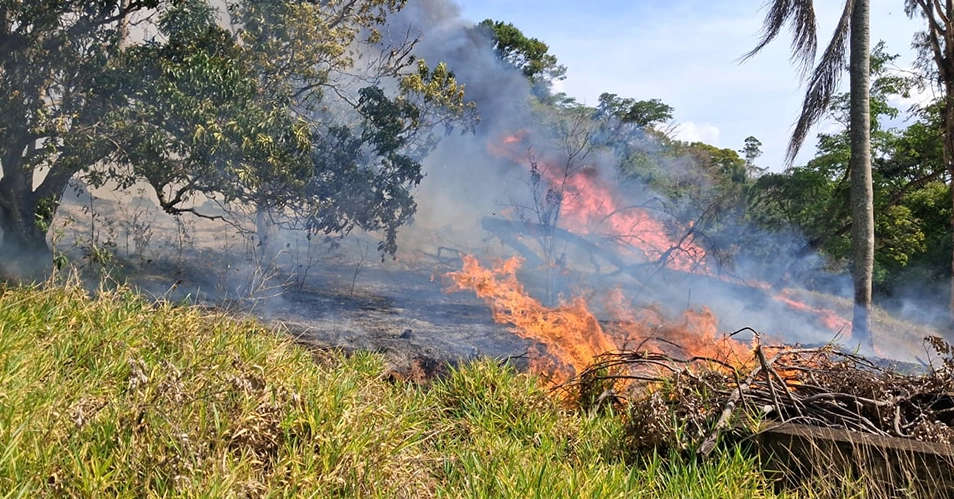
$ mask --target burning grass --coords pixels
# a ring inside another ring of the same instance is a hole
[[[0,296],[0,489],[5,497],[479,497],[774,497],[752,458],[736,452],[704,464],[650,453],[635,461],[623,444],[626,427],[614,414],[572,411],[555,401],[548,388],[533,375],[520,374],[491,360],[454,368],[447,376],[428,385],[389,382],[384,358],[371,354],[344,355],[312,351],[256,324],[166,303],[152,304],[121,290],[90,295],[75,287],[2,289]]]
[[[472,256],[462,254],[462,270],[446,274],[451,284],[449,291],[470,290],[486,301],[496,322],[511,325],[515,334],[538,343],[538,350],[531,355],[531,369],[550,378],[555,385],[565,382],[582,372],[603,354],[620,350],[631,344],[645,345],[649,341],[667,351],[675,349],[695,355],[722,358],[727,362],[739,363],[748,357],[749,347],[730,338],[717,337],[716,319],[710,310],[689,310],[678,320],[668,321],[652,309],[633,311],[620,293],[608,293],[603,307],[613,318],[610,327],[604,327],[591,310],[589,304],[581,297],[561,301],[557,306],[547,307],[528,293],[516,275],[523,261],[516,257],[498,262],[491,267],[484,267]]]

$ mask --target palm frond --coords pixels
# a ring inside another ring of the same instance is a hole
[[[847,46],[851,14],[855,0],[847,0],[841,17],[838,22],[834,33],[818,64],[812,72],[800,116],[795,126],[786,154],[786,163],[791,164],[794,160],[810,129],[825,113],[829,108],[832,97],[837,89],[845,66],[848,53]]]
[[[754,56],[777,37],[783,27],[787,24],[791,24],[792,34],[791,50],[793,62],[800,66],[803,72],[807,72],[814,62],[817,44],[817,27],[813,0],[774,0],[768,8],[761,30],[761,38],[754,49],[742,56],[741,60],[744,61]]]

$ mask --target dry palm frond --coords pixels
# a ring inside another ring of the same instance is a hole
[[[838,88],[848,53],[847,43],[854,0],[847,0],[832,37],[816,66],[814,65],[817,47],[817,26],[813,0],[774,0],[769,6],[763,23],[761,37],[755,48],[740,58],[743,62],[757,54],[776,38],[785,25],[790,24],[792,30],[791,53],[792,60],[800,67],[808,82],[808,86],[800,115],[795,125],[786,154],[786,163],[792,164],[806,138],[810,129],[828,111],[834,93]]]
[[[793,34],[791,48],[793,62],[797,62],[806,73],[814,61],[817,44],[817,25],[814,10],[813,0],[775,0],[769,7],[763,22],[761,39],[755,48],[742,57],[742,62],[754,56],[775,39],[783,27],[790,22],[792,26]]]

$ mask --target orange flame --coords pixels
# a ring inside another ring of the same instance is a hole
[[[567,226],[578,231],[584,228],[589,228],[588,232],[598,234],[632,250],[638,250],[646,261],[660,262],[671,268],[687,272],[708,273],[705,264],[706,251],[694,243],[692,228],[682,228],[683,236],[678,240],[672,238],[664,224],[644,208],[635,206],[622,206],[614,192],[613,185],[600,177],[594,168],[586,168],[574,173],[566,179],[566,191],[562,207],[564,220]]]
[[[548,355],[531,359],[531,370],[549,375],[554,382],[563,382],[592,364],[598,355],[651,338],[667,339],[669,345],[678,345],[686,355],[715,358],[738,365],[751,356],[749,348],[741,343],[728,338],[716,339],[717,330],[715,315],[707,309],[686,312],[681,323],[663,323],[660,315],[651,310],[632,311],[624,304],[621,293],[615,292],[604,309],[613,316],[614,335],[607,334],[582,297],[577,297],[550,309],[528,295],[516,276],[522,262],[518,257],[499,262],[489,269],[482,267],[474,256],[464,255],[462,270],[445,275],[453,282],[450,291],[472,290],[489,304],[495,322],[514,325],[514,332],[521,337],[538,342],[544,346]]]
[[[580,167],[564,177],[565,170],[545,164],[538,170],[551,188],[562,188],[561,225],[573,233],[597,235],[603,239],[613,241],[631,252],[637,253],[643,261],[658,262],[672,269],[717,277],[707,266],[705,250],[694,242],[694,228],[690,222],[688,227],[675,228],[683,234],[677,239],[671,237],[667,226],[643,207],[623,205],[613,183],[600,177],[596,168]],[[849,337],[852,324],[831,310],[813,306],[798,300],[786,292],[772,292],[768,283],[749,283],[766,291],[774,299],[797,311],[813,314],[831,331]],[[508,158],[517,163],[529,166],[531,154],[521,158],[517,147],[526,143],[527,132],[522,130],[504,137],[499,143],[488,145],[491,154]]]
[[[526,293],[522,284],[517,280],[516,273],[522,263],[519,258],[512,258],[498,263],[491,269],[482,268],[476,258],[463,254],[463,267],[460,271],[447,274],[454,284],[452,291],[471,290],[490,305],[495,322],[511,324],[520,337],[544,343],[549,353],[565,366],[580,372],[599,354],[616,349],[616,345],[604,334],[597,319],[588,309],[584,300],[579,298],[549,309]],[[540,368],[539,359],[535,360],[539,363],[531,367],[538,371],[547,371]],[[564,370],[564,375],[573,373]]]
[[[643,260],[662,263],[669,267],[687,272],[708,273],[705,263],[706,251],[695,243],[692,228],[679,228],[683,234],[678,240],[671,238],[665,225],[644,207],[624,205],[620,200],[613,183],[600,177],[597,169],[586,166],[574,168],[570,172],[545,162],[538,170],[550,188],[562,192],[561,213],[561,226],[576,233],[598,235],[638,253]],[[532,152],[525,157],[521,157],[516,147],[525,142],[526,131],[519,131],[501,138],[500,144],[490,144],[489,149],[491,154],[508,158],[516,163],[530,167]]]
[[[850,336],[852,323],[848,320],[839,316],[833,311],[819,307],[812,306],[806,303],[799,301],[791,296],[789,292],[784,290],[773,296],[776,300],[780,301],[795,310],[804,311],[816,315],[819,319],[829,330],[846,336]]]

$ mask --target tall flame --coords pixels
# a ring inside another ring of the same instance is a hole
[[[527,293],[516,275],[522,263],[519,257],[497,262],[492,268],[483,268],[475,257],[464,254],[462,270],[445,274],[451,281],[450,291],[472,290],[489,304],[495,322],[513,325],[515,333],[521,337],[535,341],[544,347],[548,355],[531,358],[531,370],[549,375],[554,382],[564,381],[588,367],[600,354],[636,344],[646,344],[645,339],[656,338],[667,340],[667,344],[681,346],[684,355],[714,358],[734,363],[750,357],[748,347],[729,338],[717,339],[716,319],[710,310],[704,309],[700,312],[687,311],[682,321],[664,323],[659,315],[650,310],[634,311],[624,304],[621,293],[613,293],[604,309],[612,316],[613,334],[608,334],[582,297],[577,297],[553,307],[547,307]]]
[[[597,319],[588,309],[584,300],[579,297],[553,308],[546,307],[525,292],[523,284],[518,281],[516,273],[523,262],[518,257],[499,262],[490,269],[482,268],[477,259],[469,255],[463,255],[463,268],[459,271],[446,274],[453,282],[452,291],[472,290],[489,304],[495,322],[514,325],[514,332],[521,337],[545,344],[549,353],[565,366],[579,372],[591,363],[597,355],[615,349],[616,345],[602,330]],[[540,366],[541,359],[531,359],[537,364],[531,367],[538,371],[547,371]],[[572,373],[562,369],[564,375]]]

